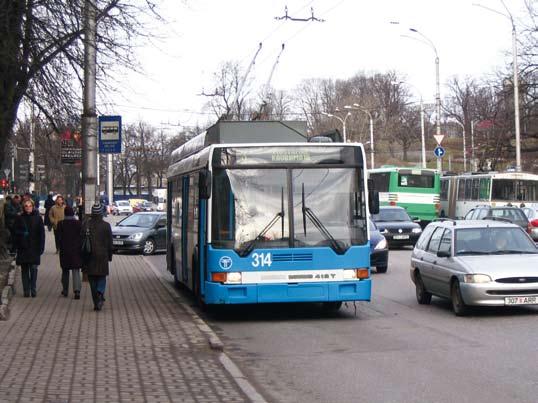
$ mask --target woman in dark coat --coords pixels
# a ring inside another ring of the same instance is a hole
[[[94,306],[94,310],[100,311],[104,301],[104,295],[106,287],[106,278],[109,273],[109,262],[112,261],[112,231],[109,223],[104,221],[102,216],[103,206],[98,203],[92,206],[91,215],[89,219],[84,223],[81,234],[84,238],[87,229],[89,228],[91,241],[91,255],[83,261],[83,272],[87,273],[91,289]]]
[[[64,220],[58,223],[57,232],[58,230],[60,264],[62,271],[62,290],[61,294],[65,297],[68,297],[69,281],[70,272],[72,272],[74,297],[76,300],[80,299],[81,282],[80,273],[80,268],[82,267],[81,246],[81,222],[74,217],[74,209],[66,205],[64,212],[65,216]]]
[[[34,209],[34,205],[33,200],[29,199],[24,201],[22,214],[16,218],[14,225],[14,244],[16,252],[16,264],[21,266],[21,271],[24,294],[24,297],[36,297],[37,268],[40,263],[40,256],[44,253],[45,237],[44,224],[37,210]]]
[[[52,229],[52,224],[50,221],[49,213],[51,208],[54,206],[55,202],[54,203],[52,192],[50,192],[47,197],[44,204],[45,209],[45,213],[44,217],[45,221],[45,225],[47,226],[49,233]]]

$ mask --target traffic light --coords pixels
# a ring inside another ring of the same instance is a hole
[[[28,182],[34,182],[34,176],[33,172],[29,172],[28,175]]]
[[[0,186],[2,189],[6,189],[8,185],[8,181],[5,179],[0,179]]]

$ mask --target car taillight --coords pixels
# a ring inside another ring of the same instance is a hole
[[[530,221],[530,225],[533,227],[538,227],[538,219],[535,219]]]

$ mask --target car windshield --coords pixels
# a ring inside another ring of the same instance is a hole
[[[456,230],[455,241],[456,255],[473,255],[496,254],[538,253],[538,250],[535,245],[524,232],[521,228],[511,227],[482,227],[480,228],[468,228]]]
[[[371,215],[374,222],[402,221],[411,221],[410,217],[404,209],[396,208],[381,208],[378,214]]]
[[[159,215],[155,214],[134,214],[123,220],[117,224],[118,226],[129,227],[140,227],[147,228],[152,227],[159,217]]]
[[[125,201],[118,201],[117,204],[119,206],[128,206],[130,205],[129,202]]]
[[[491,209],[489,215],[494,217],[498,217],[510,219],[512,221],[517,221],[515,222],[524,221],[528,221],[524,213],[521,209],[515,208],[497,208],[495,209]]]

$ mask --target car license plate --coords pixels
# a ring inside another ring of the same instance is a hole
[[[409,239],[409,235],[395,235],[394,234],[393,239],[398,240]]]
[[[124,244],[123,240],[113,240],[113,245],[122,245]]]
[[[527,296],[525,297],[505,297],[505,305],[523,305],[534,304],[538,304],[538,296]]]

